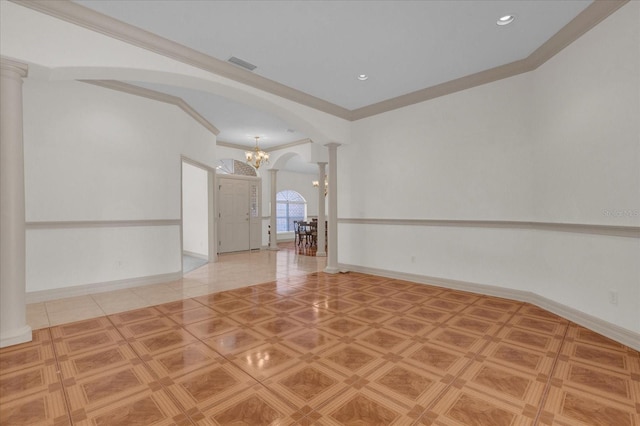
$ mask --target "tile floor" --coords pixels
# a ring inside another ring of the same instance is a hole
[[[267,280],[246,287],[235,281],[228,290],[219,284],[194,284],[224,273],[208,266],[193,272],[197,277],[167,288],[186,296],[180,300],[147,297],[146,301],[155,305],[114,312],[95,302],[106,315],[36,330],[33,342],[0,350],[0,424],[105,425],[290,425],[585,425],[640,425],[640,353],[534,306],[523,303],[357,273],[330,275],[316,271],[322,260],[283,252],[261,253],[253,259],[255,268],[262,268],[259,258],[267,257],[273,271]],[[46,314],[63,311],[60,305],[45,304]],[[292,274],[277,272],[281,262],[292,267]],[[192,296],[184,292],[198,287]]]
[[[310,253],[297,253],[292,242],[281,244],[282,250],[276,252],[268,250],[220,255],[218,262],[206,265],[184,275],[183,279],[172,282],[55,300],[27,305],[27,322],[34,330],[46,327],[87,319],[198,296],[294,276],[299,276],[323,270],[326,264],[326,258],[309,257]]]

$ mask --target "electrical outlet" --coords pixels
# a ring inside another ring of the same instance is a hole
[[[609,303],[614,305],[618,305],[618,291],[616,290],[610,290],[609,293]]]

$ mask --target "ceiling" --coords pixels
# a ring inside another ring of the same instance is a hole
[[[591,0],[405,1],[296,1],[112,0],[73,0],[77,3],[224,61],[234,56],[258,66],[252,73],[349,110],[353,110],[526,58],[530,55],[591,4]],[[174,87],[144,84],[148,88],[181,97],[220,130],[218,140],[249,146],[254,144],[253,136],[261,135],[261,147],[270,147],[304,139],[305,135],[278,118],[251,107],[215,95]],[[498,27],[496,20],[505,14],[515,15],[514,23]],[[367,81],[357,80],[360,73],[368,75]]]

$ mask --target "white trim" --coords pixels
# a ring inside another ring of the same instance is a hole
[[[352,271],[435,286],[514,300],[530,303],[576,323],[636,350],[640,350],[640,334],[588,314],[531,292],[463,281],[380,269],[348,264],[339,264],[340,272]]]
[[[4,348],[10,346],[28,342],[32,341],[32,328],[28,325],[26,325],[17,330],[12,330],[11,334],[7,333],[0,336],[0,348]]]
[[[306,138],[299,140],[288,143],[277,145],[273,147],[263,149],[267,152],[271,152],[275,151],[289,148],[297,146],[302,145],[313,143],[312,139],[307,138]]]
[[[138,86],[114,80],[79,80],[79,81],[122,92],[170,104],[177,106],[190,116],[196,121],[216,136],[221,132],[211,123],[188,104],[181,98]]]
[[[148,220],[111,220],[89,221],[46,221],[26,222],[26,230],[49,229],[82,228],[95,228],[118,227],[145,227],[168,226],[181,226],[181,219],[150,219]]]
[[[182,271],[177,272],[148,276],[132,278],[103,282],[79,285],[75,286],[45,290],[30,292],[26,292],[26,302],[27,304],[78,296],[94,294],[155,284],[159,284],[178,280],[182,278]]]
[[[217,214],[217,204],[215,196],[216,180],[216,169],[198,161],[189,158],[181,154],[180,191],[180,237],[181,251],[184,252],[183,247],[183,207],[183,185],[182,178],[183,174],[182,170],[183,162],[202,169],[207,172],[207,194],[208,216],[208,248],[209,254],[207,258],[208,262],[217,262],[217,227],[215,219]],[[182,263],[181,258],[181,270],[184,270]]]
[[[235,81],[350,121],[354,121],[474,87],[534,70],[554,56],[570,44],[629,1],[595,1],[526,58],[393,98],[352,110],[348,109],[282,84],[152,33],[70,1],[30,0],[10,0],[15,3],[125,42]]]
[[[358,224],[387,225],[406,226],[429,226],[462,227],[501,228],[507,228],[528,229],[563,232],[581,233],[636,238],[640,238],[640,227],[636,226],[617,226],[590,224],[519,221],[464,220],[419,219],[344,218],[339,218],[337,223]]]
[[[313,143],[312,139],[306,138],[303,139],[279,145],[269,148],[261,148],[266,152],[271,152],[279,150],[293,147],[301,145]],[[253,146],[243,145],[235,143],[225,141],[221,140],[217,140],[216,145],[219,146],[245,151],[253,149]]]
[[[168,39],[98,12],[71,1],[31,0],[11,0],[17,4],[74,24],[178,61],[255,88],[336,116],[348,119],[351,111],[332,103],[269,79],[222,60],[213,57]]]

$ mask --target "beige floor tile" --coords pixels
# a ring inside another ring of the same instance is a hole
[[[64,324],[102,316],[107,314],[96,304],[94,303],[91,305],[68,310],[62,310],[48,313],[50,325],[52,326]]]
[[[94,300],[89,294],[84,296],[80,296],[49,301],[44,302],[47,312],[51,313],[63,311],[70,311],[68,310],[87,308],[85,307],[93,306],[98,307]]]
[[[32,331],[50,326],[49,320],[44,303],[38,303],[36,304],[31,304],[27,305],[26,314],[27,320],[27,324],[31,327]]]
[[[124,299],[120,301],[106,302],[99,303],[99,305],[104,312],[108,315],[142,308],[152,305],[140,297],[136,298]]]

